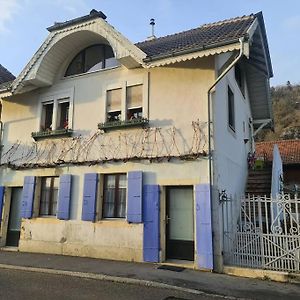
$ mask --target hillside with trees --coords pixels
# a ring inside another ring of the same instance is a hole
[[[300,85],[293,85],[288,81],[286,85],[273,87],[271,89],[271,95],[273,103],[274,127],[274,131],[269,129],[263,130],[259,133],[257,137],[257,141],[279,140],[284,139],[300,139]]]

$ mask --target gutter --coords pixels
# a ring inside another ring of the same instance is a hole
[[[211,126],[211,95],[212,91],[215,87],[225,76],[238,62],[243,56],[244,54],[244,46],[245,38],[243,37],[239,39],[240,45],[240,50],[239,54],[227,68],[220,74],[212,85],[208,90],[207,94],[208,106],[208,148],[209,170],[209,181],[210,197],[211,217],[212,219],[213,213],[213,209],[212,205],[213,201],[212,196],[212,185],[213,181],[212,170],[213,169],[212,162],[212,149]],[[213,222],[211,222],[212,226],[212,232],[214,232],[213,227]],[[212,246],[214,242],[212,238]]]

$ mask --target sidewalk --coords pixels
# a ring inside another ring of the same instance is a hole
[[[30,271],[50,272],[56,270],[55,273],[66,273],[66,275],[79,276],[83,277],[89,274],[90,278],[101,279],[114,281],[117,280],[129,283],[148,284],[150,280],[155,285],[169,285],[187,289],[191,289],[204,292],[208,294],[221,295],[239,298],[254,299],[278,299],[282,300],[287,299],[300,299],[300,284],[281,283],[236,277],[220,274],[190,270],[186,269],[180,272],[158,269],[159,265],[155,264],[124,262],[87,258],[56,255],[25,253],[5,251],[0,251],[0,268],[26,268]],[[94,275],[104,275],[103,277]]]

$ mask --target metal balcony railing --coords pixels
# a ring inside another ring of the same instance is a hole
[[[55,130],[50,130],[44,131],[32,132],[31,135],[34,140],[37,140],[45,138],[57,137],[66,136],[70,136],[73,134],[73,130],[71,129],[59,129]]]
[[[98,124],[98,129],[104,130],[105,131],[109,130],[118,129],[129,127],[144,127],[148,126],[149,122],[149,120],[145,118],[135,118],[137,119],[126,120],[110,121]]]

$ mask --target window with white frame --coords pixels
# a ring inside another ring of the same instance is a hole
[[[41,180],[40,202],[39,216],[56,216],[57,206],[58,197],[59,183],[59,177],[42,177]]]
[[[121,107],[122,93],[122,89],[120,88],[116,89],[108,90],[107,93],[107,122],[110,122],[117,121],[121,120]]]
[[[65,129],[64,130],[72,129],[72,113],[73,95],[72,91],[45,97],[41,102],[41,113],[39,129],[41,132],[59,130]]]
[[[126,174],[108,174],[104,176],[103,200],[103,209],[102,214],[103,218],[126,218],[126,198],[127,182],[127,178]]]
[[[57,119],[57,129],[68,129],[69,127],[69,110],[70,104],[69,99],[63,99],[58,102]]]
[[[40,129],[42,131],[51,131],[52,129],[53,111],[54,102],[52,101],[50,102],[46,102],[42,104],[42,113]]]
[[[141,85],[128,86],[126,89],[126,95],[127,115],[126,114],[127,120],[139,119],[142,118],[143,114],[143,85],[139,84]]]
[[[106,122],[123,121],[130,121],[138,119],[142,119],[143,115],[143,84],[135,84],[137,85],[124,86],[121,88],[111,89],[107,90],[106,95]],[[123,90],[126,89],[126,92]]]

